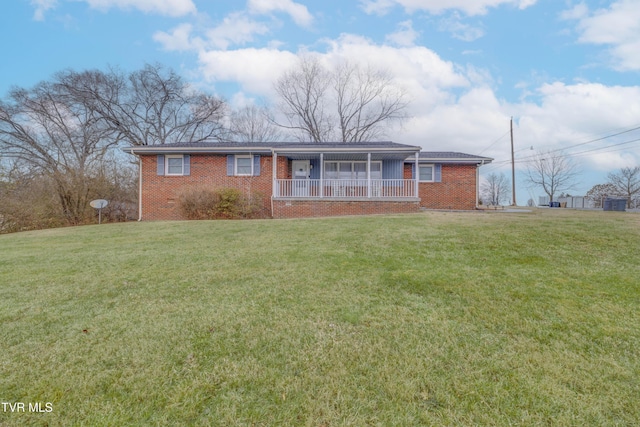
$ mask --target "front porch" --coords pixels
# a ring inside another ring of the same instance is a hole
[[[350,200],[361,199],[404,199],[417,197],[415,179],[325,179],[295,178],[293,179],[276,179],[274,185],[274,198],[305,198]]]
[[[417,176],[405,176],[404,164],[410,155],[418,164],[418,151],[415,147],[401,146],[386,147],[382,149],[375,147],[329,147],[325,150],[277,150],[273,150],[273,177],[272,200],[281,200],[360,201],[374,200],[399,201],[419,201]]]

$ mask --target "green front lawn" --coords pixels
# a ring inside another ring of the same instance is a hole
[[[0,402],[0,426],[47,425],[123,426],[127,425],[354,426],[465,425],[632,426],[640,421],[640,214],[539,209],[531,213],[427,213],[411,215],[293,220],[170,222],[131,223],[59,229],[0,236]],[[29,404],[41,403],[42,412],[29,412]],[[21,401],[26,411],[10,412]]]

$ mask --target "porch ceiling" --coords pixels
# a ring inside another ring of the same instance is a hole
[[[327,161],[335,160],[358,161],[367,161],[367,153],[347,153],[343,152],[341,153],[324,153],[324,160]],[[385,153],[375,152],[371,154],[371,160],[375,161],[395,159],[396,160],[403,160],[407,158],[407,153]],[[285,156],[292,160],[303,160],[320,159],[320,153],[291,153],[279,152],[277,156]]]

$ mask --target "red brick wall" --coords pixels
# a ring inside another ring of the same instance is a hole
[[[324,217],[329,216],[356,215],[386,214],[403,213],[411,213],[418,212],[419,206],[417,201],[382,201],[378,200],[362,201],[293,200],[274,200],[273,205],[274,210],[273,217],[278,218]]]
[[[419,188],[420,206],[430,209],[472,210],[476,208],[476,165],[452,164],[442,164],[442,178],[441,182],[419,182]],[[411,165],[405,165],[405,177],[408,169],[409,177],[411,177]]]
[[[141,156],[142,166],[142,220],[155,220],[183,219],[179,207],[179,197],[181,192],[190,187],[235,188],[262,194],[264,210],[271,211],[272,178],[272,156],[261,156],[261,175],[256,177],[239,177],[226,175],[226,155],[206,154],[191,154],[191,167],[189,176],[157,176],[157,155]],[[476,165],[452,165],[442,164],[442,183],[419,183],[420,206],[429,209],[444,209],[471,210],[476,208]],[[346,215],[357,215],[416,212],[418,208],[418,202],[406,202],[373,200],[369,201],[346,201],[277,200],[273,202],[274,218],[312,217]],[[290,178],[290,163],[286,157],[278,157],[277,176]],[[406,164],[404,172],[405,179],[411,179],[411,164]]]
[[[264,208],[270,212],[270,199],[272,192],[272,156],[262,156],[260,161],[261,171],[260,176],[252,177],[245,177],[227,176],[226,164],[227,160],[226,155],[202,154],[191,154],[190,161],[190,176],[157,176],[157,155],[141,156],[142,166],[142,220],[151,220],[183,219],[179,207],[179,197],[181,192],[190,187],[234,188],[244,191],[250,191],[260,193],[263,199]],[[279,172],[285,168],[287,158],[278,158],[278,166]]]

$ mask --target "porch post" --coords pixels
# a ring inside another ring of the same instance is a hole
[[[320,170],[320,184],[319,182],[320,188],[319,197],[322,198],[324,197],[324,181],[323,183],[324,177],[324,157],[323,152],[320,152],[320,166],[319,164]]]
[[[371,188],[371,152],[368,152],[367,155],[367,198],[371,198],[372,193]]]
[[[414,178],[415,178],[414,184],[415,192],[414,197],[419,197],[419,172],[420,174],[419,167],[419,152],[415,152],[415,174]]]
[[[277,154],[274,150],[272,153],[272,175],[273,179],[272,192],[272,197],[277,197],[279,196],[278,192],[277,183]]]

